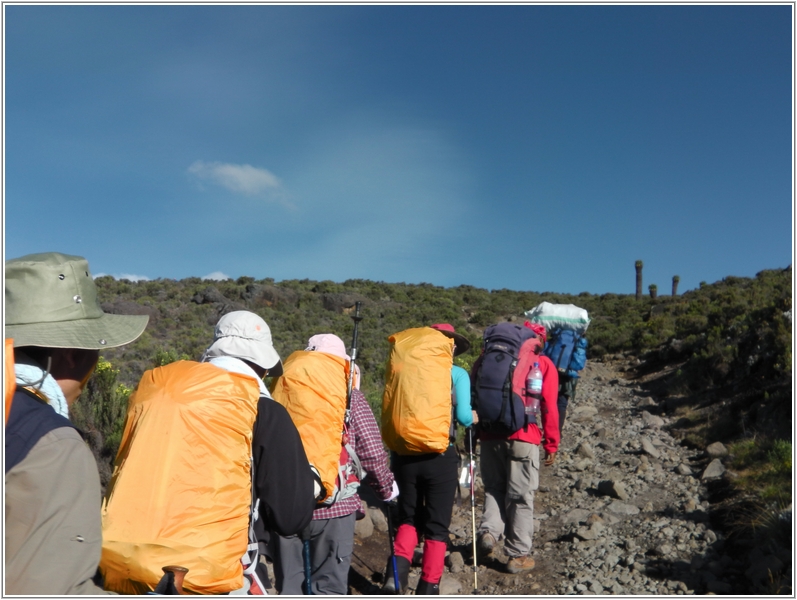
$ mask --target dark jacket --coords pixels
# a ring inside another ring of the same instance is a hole
[[[82,594],[100,594],[105,593],[92,583],[101,554],[100,482],[95,460],[85,443],[69,420],[59,415],[49,406],[27,392],[19,390],[15,393],[5,432],[5,590],[6,594],[55,595]]]
[[[258,410],[254,428],[252,449],[255,466],[255,492],[260,501],[260,511],[263,529],[272,529],[281,535],[288,536],[300,533],[311,521],[316,504],[313,489],[314,479],[300,436],[287,411],[284,407],[272,399],[261,396],[258,403]]]

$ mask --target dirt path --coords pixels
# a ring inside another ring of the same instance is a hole
[[[535,516],[538,525],[533,552],[537,567],[528,573],[515,575],[505,572],[506,558],[500,548],[477,568],[478,587],[474,590],[471,507],[467,488],[454,509],[447,567],[441,582],[441,595],[664,594],[747,593],[746,564],[723,553],[723,536],[710,528],[707,480],[700,479],[709,461],[705,453],[685,448],[668,433],[669,419],[658,415],[656,403],[633,384],[623,379],[610,364],[591,362],[579,383],[576,402],[571,404],[556,465],[542,469],[540,487],[535,500]],[[380,508],[368,509],[374,532],[365,536],[366,526],[356,540],[350,583],[351,594],[378,595],[388,554],[387,526]],[[481,479],[476,475],[476,523],[481,513],[482,499]],[[421,570],[418,564],[411,571],[408,593],[413,593]]]

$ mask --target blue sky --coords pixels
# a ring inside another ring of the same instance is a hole
[[[217,276],[344,281],[349,278],[569,293],[634,293],[634,260],[644,260],[644,282],[668,294],[672,275],[679,274],[681,292],[729,275],[750,276],[763,269],[787,267],[792,261],[792,9],[791,5],[327,6],[5,5],[5,257],[50,250],[87,256],[93,272],[138,278]]]

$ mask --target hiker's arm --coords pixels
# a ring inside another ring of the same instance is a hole
[[[101,548],[100,485],[96,463],[85,443],[73,428],[59,428],[41,438],[24,459],[6,474],[5,483],[6,502],[5,539],[6,560],[5,567],[5,593],[10,594],[52,595],[99,594],[106,593],[92,582],[100,559]]]
[[[467,371],[457,366],[452,366],[452,382],[456,399],[456,418],[460,425],[467,427],[471,426],[474,420],[471,408],[471,381]]]
[[[351,428],[355,436],[355,442],[354,449],[366,473],[363,482],[368,484],[383,499],[389,498],[393,488],[394,477],[388,466],[388,457],[383,445],[381,435],[373,413],[364,396],[360,391],[355,389],[352,393],[352,411]]]
[[[543,383],[541,408],[544,436],[543,446],[547,457],[557,452],[560,440],[558,407],[557,403],[559,383],[558,373],[552,362],[546,356],[541,356],[540,368],[543,374]]]
[[[260,500],[261,515],[265,518],[267,526],[283,536],[298,534],[309,524],[316,504],[313,492],[314,479],[298,432],[285,408],[273,400],[261,397],[259,402],[253,442],[253,453],[255,461],[255,482],[257,495]]]

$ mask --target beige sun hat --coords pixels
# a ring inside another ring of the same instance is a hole
[[[249,311],[242,310],[228,313],[221,317],[215,328],[214,340],[205,352],[204,358],[210,358],[222,356],[229,356],[249,361],[268,371],[269,377],[279,377],[282,373],[282,364],[280,358],[273,345],[270,329],[265,321],[258,315]]]
[[[120,346],[132,342],[143,333],[149,318],[145,315],[117,315],[104,313],[98,300],[96,286],[90,273],[87,260],[82,257],[51,252],[29,255],[5,261],[5,338],[13,338],[15,347],[30,346],[57,348],[101,349]]]

